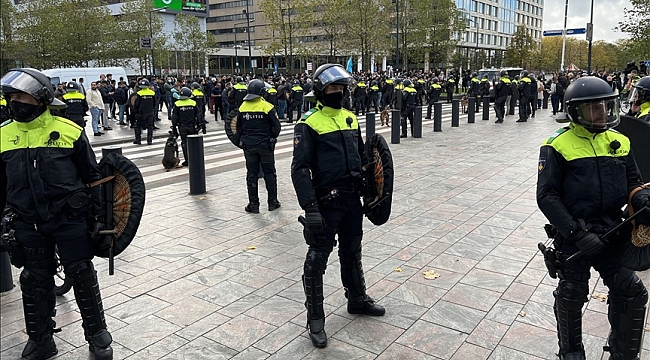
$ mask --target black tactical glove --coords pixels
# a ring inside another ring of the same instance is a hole
[[[644,211],[636,216],[637,223],[646,225],[650,225],[650,195],[640,191],[632,197],[632,206],[635,212],[639,211],[645,206],[649,206]]]
[[[98,243],[102,240],[101,238],[100,231],[105,229],[105,225],[104,224],[105,222],[103,217],[97,217],[93,222],[91,236],[91,240],[96,243]]]
[[[315,236],[317,236],[323,233],[326,227],[326,224],[319,211],[318,207],[315,205],[311,205],[305,208],[305,214],[306,226],[309,231]]]
[[[584,253],[589,256],[597,254],[601,252],[605,246],[605,243],[600,239],[598,235],[587,231],[581,230],[577,230],[570,238],[569,240],[574,242],[577,247]]]

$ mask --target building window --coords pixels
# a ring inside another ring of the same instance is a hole
[[[254,0],[240,0],[236,1],[232,1],[218,4],[213,4],[209,6],[209,10],[214,10],[232,8],[241,7],[245,7],[247,2],[248,2],[249,7],[250,6],[254,5]]]

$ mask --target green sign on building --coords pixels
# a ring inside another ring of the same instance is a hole
[[[166,7],[171,10],[180,11],[182,10],[183,0],[153,0],[155,9],[156,8],[162,8]]]

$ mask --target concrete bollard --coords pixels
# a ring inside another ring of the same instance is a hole
[[[197,134],[187,135],[187,143],[189,174],[190,195],[198,195],[206,193],[205,165],[204,158],[204,153],[203,136]]]
[[[375,125],[376,127],[375,118],[376,114],[372,112],[368,112],[370,113],[366,113],[366,139],[369,139],[375,132]]]
[[[413,120],[412,129],[412,133],[414,138],[422,138],[422,115],[423,107],[421,106],[416,106]]]
[[[400,142],[400,131],[401,121],[400,117],[401,115],[401,111],[396,109],[394,109],[391,113],[391,121],[392,125],[391,130],[391,144],[399,144]]]
[[[458,127],[459,125],[459,110],[460,100],[456,99],[452,99],[452,113],[451,126],[454,127]]]
[[[442,119],[442,103],[440,102],[435,102],[434,105],[434,126],[433,128],[434,132],[442,132],[442,123],[441,125]]]
[[[490,101],[489,97],[484,97],[483,100],[483,113],[482,120],[489,120],[489,115],[490,107],[489,109]]]
[[[475,114],[476,98],[472,97],[468,97],[468,107],[467,111],[468,117],[468,123],[475,123]]]

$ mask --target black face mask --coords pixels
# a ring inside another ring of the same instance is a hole
[[[343,92],[335,92],[333,93],[327,94],[323,94],[322,98],[322,102],[324,106],[330,107],[334,109],[341,109],[342,107],[342,101],[344,96]]]
[[[10,104],[13,119],[19,122],[29,122],[33,120],[39,116],[44,112],[46,108],[45,106],[29,104],[24,103],[15,101],[11,101]]]

